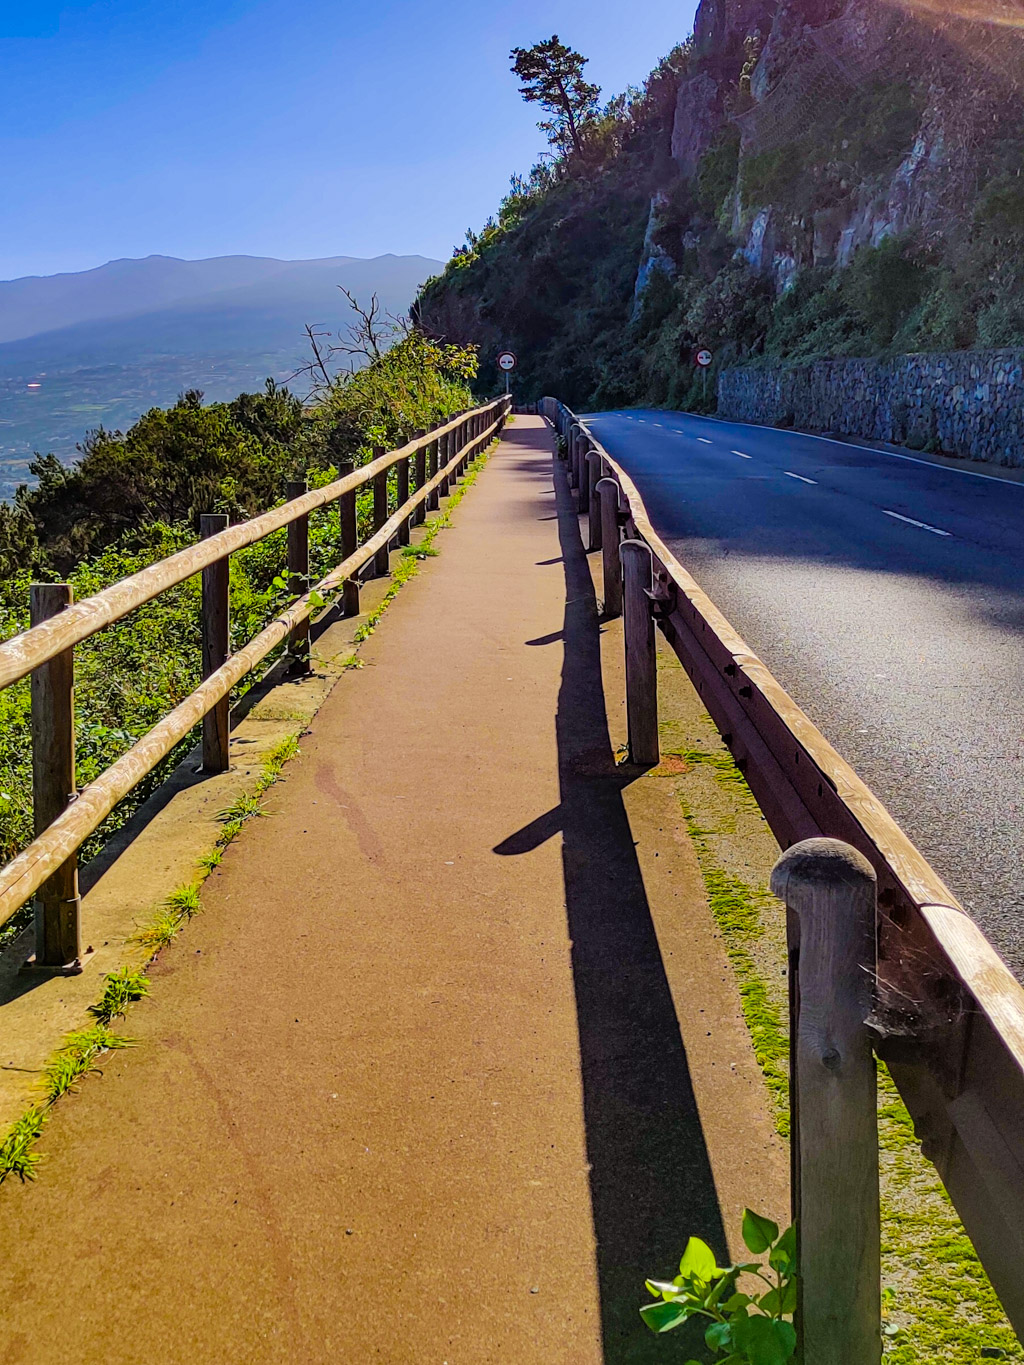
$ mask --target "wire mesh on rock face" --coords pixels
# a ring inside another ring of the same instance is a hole
[[[891,21],[866,23],[858,16],[849,15],[805,34],[812,47],[806,59],[788,70],[755,107],[735,117],[745,148],[754,153],[766,152],[798,139],[833,107],[840,107],[850,91],[895,63],[890,52]]]
[[[817,29],[803,31],[808,55],[790,67],[757,105],[734,118],[746,150],[759,154],[798,140],[812,127],[840,108],[850,93],[872,79],[920,74],[920,59],[929,44],[935,57],[952,56],[1000,86],[1003,98],[1024,85],[1024,34],[1021,27],[964,18],[933,0],[923,13],[914,0],[907,0],[907,6],[848,14]]]

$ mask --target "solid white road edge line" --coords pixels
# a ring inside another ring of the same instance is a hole
[[[951,537],[952,533],[908,517],[888,509],[881,509],[884,515],[886,515],[938,535],[946,537]]]

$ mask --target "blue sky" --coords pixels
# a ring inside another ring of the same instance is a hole
[[[513,171],[526,172],[545,144],[534,126],[539,111],[522,103],[506,57],[512,45],[527,45],[554,32],[592,58],[588,73],[609,95],[642,78],[692,28],[693,0],[650,0],[639,6],[576,0],[358,0],[91,0],[0,0],[0,278],[88,268],[112,258],[160,253],[188,257],[241,253],[298,258],[416,252],[445,259],[469,226],[478,227],[496,205]]]

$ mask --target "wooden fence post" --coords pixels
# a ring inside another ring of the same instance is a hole
[[[357,546],[357,521],[356,490],[353,489],[339,497],[339,512],[341,551],[341,557],[343,561],[356,552]],[[357,616],[360,611],[360,586],[358,578],[353,573],[345,580],[342,591],[342,610],[345,617]],[[351,458],[338,462],[339,477],[344,477],[354,472],[354,462]]]
[[[410,456],[399,461],[397,469],[397,507],[401,507],[408,500],[410,493]],[[398,531],[397,539],[400,546],[407,546],[410,542],[410,517],[405,517],[402,522]]]
[[[602,475],[602,458],[595,449],[587,454],[586,460],[588,477],[588,518],[589,540],[588,550],[592,551],[600,549],[602,545],[602,528],[597,487]]]
[[[440,437],[437,444],[438,454],[438,471],[446,467],[450,459],[453,439],[453,434],[449,433]],[[449,480],[446,476],[438,486],[438,499],[449,496]]]
[[[229,578],[229,557],[225,556],[202,570],[201,577],[202,606],[202,678],[206,679],[226,662],[230,653]],[[211,774],[225,772],[229,767],[229,697],[224,697],[204,716],[202,738],[202,770]],[[204,540],[228,528],[229,518],[226,514],[215,513],[200,515],[200,535]]]
[[[59,654],[32,672],[30,685],[34,831],[37,838],[75,799],[74,648]],[[35,902],[35,953],[31,966],[70,975],[81,971],[81,935],[77,853],[72,853],[39,889]],[[73,604],[73,589],[66,583],[30,585],[30,625],[38,625]]]
[[[309,564],[308,514],[304,514],[288,523],[287,546],[289,585],[291,593],[297,597],[303,595],[310,587]],[[310,623],[308,617],[290,629],[288,643],[288,652],[292,660],[288,672],[291,677],[305,676],[310,673]],[[286,497],[288,501],[302,496],[309,488],[305,480],[287,482]]]
[[[626,540],[619,547],[622,567],[625,658],[629,762],[647,766],[657,764],[660,756],[658,722],[656,649],[654,624],[648,592],[653,588],[653,560],[649,547],[640,540]]]
[[[619,485],[613,478],[603,478],[598,481],[596,488],[600,506],[604,607],[604,615],[612,619],[622,614],[622,568],[619,551],[620,540],[618,514],[619,506]]]
[[[427,446],[421,446],[417,451],[415,457],[415,486],[418,491],[427,482]],[[426,502],[421,502],[414,511],[412,524],[417,525],[424,523],[426,516]],[[420,440],[426,433],[422,430],[418,430],[415,434],[415,439]]]
[[[428,471],[428,478],[432,478],[437,475],[440,465],[440,441],[436,439],[431,444],[429,448]],[[436,511],[439,507],[439,488],[435,487],[429,494],[427,500],[427,511]]]
[[[881,1358],[880,1234],[876,1068],[866,1021],[872,1006],[876,964],[876,874],[862,854],[838,840],[817,838],[794,845],[781,856],[771,876],[771,891],[786,903],[789,940],[791,1019],[791,1182],[800,1271],[796,1322],[804,1365],[877,1365]]]
[[[388,487],[389,469],[384,469],[373,477],[373,530],[375,534],[383,527],[388,518]],[[389,572],[389,545],[384,545],[374,555],[373,572],[376,577],[386,577]],[[373,458],[377,459],[385,453],[384,447],[373,447]]]
[[[578,447],[577,466],[577,512],[581,514],[587,511],[589,504],[589,477],[587,460],[591,449],[591,445],[588,437],[581,434]]]

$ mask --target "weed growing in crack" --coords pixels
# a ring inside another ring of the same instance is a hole
[[[48,1092],[47,1097],[50,1104],[76,1087],[77,1082],[87,1073],[100,1070],[95,1064],[97,1058],[106,1051],[126,1048],[132,1045],[132,1040],[112,1032],[106,1024],[100,1023],[92,1027],[69,1034],[63,1046],[49,1061],[43,1071],[44,1082]]]
[[[114,1019],[126,1015],[129,1005],[149,995],[149,981],[142,971],[126,966],[106,975],[104,991],[100,1001],[89,1007],[89,1012],[103,1025],[109,1025]]]

